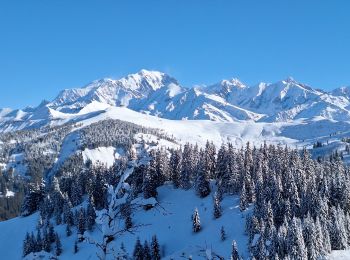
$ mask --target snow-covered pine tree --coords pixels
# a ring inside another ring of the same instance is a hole
[[[300,219],[293,217],[292,221],[291,222],[288,227],[287,244],[287,248],[289,256],[293,259],[307,259],[307,249],[305,248],[305,244],[304,239],[302,233],[302,231]]]
[[[143,247],[143,260],[152,260],[150,247],[149,246],[147,240],[145,240]]]
[[[195,183],[195,188],[198,195],[202,198],[203,198],[209,195],[210,193],[209,174],[210,174],[208,166],[205,163],[205,159],[204,152],[202,149],[200,152],[200,158],[197,171],[197,177]]]
[[[193,154],[193,150],[191,145],[187,143],[184,147],[183,151],[182,162],[180,180],[180,187],[186,190],[190,188],[191,186],[191,179],[193,178],[194,174],[194,167],[195,169]]]
[[[77,226],[79,238],[79,242],[83,241],[83,235],[86,229],[86,217],[85,210],[82,208],[80,208],[78,216],[78,222]]]
[[[170,179],[170,175],[169,162],[167,152],[165,149],[161,148],[162,149],[158,149],[156,153],[156,185],[157,187],[163,184],[165,180],[169,180]]]
[[[194,233],[196,233],[200,231],[201,230],[201,226],[199,214],[198,209],[196,208],[193,215],[192,219],[193,221],[192,228]]]
[[[216,217],[216,219],[220,217],[221,217],[222,213],[221,203],[219,199],[217,194],[215,193],[214,197],[213,198],[214,211],[213,214],[215,219]]]
[[[141,243],[139,238],[137,238],[134,248],[133,255],[133,259],[136,260],[143,260],[143,247]]]
[[[152,260],[159,260],[161,259],[160,248],[158,240],[156,235],[154,235],[152,236],[151,249],[151,254]]]
[[[60,256],[62,252],[62,247],[60,239],[57,233],[55,233],[55,250],[56,256]]]
[[[223,225],[220,230],[220,235],[221,241],[225,241],[226,239],[226,233]]]
[[[38,252],[42,250],[42,240],[41,233],[40,229],[37,229],[37,233],[35,241],[35,252]]]
[[[89,199],[87,208],[86,213],[86,226],[87,230],[92,231],[93,227],[95,223],[96,215],[94,207],[93,207],[91,199]]]
[[[79,241],[75,240],[73,249],[73,253],[75,254],[79,251],[78,242]]]
[[[238,252],[237,244],[235,240],[233,240],[232,243],[232,250],[230,260],[239,260],[241,259]]]
[[[243,184],[240,196],[240,202],[239,206],[241,211],[243,211],[247,209],[248,205],[246,193],[245,183],[243,183]]]
[[[204,162],[208,170],[209,178],[215,178],[216,168],[216,148],[212,141],[211,143],[207,140],[204,153],[205,157],[204,158]]]
[[[155,156],[156,156],[155,152],[153,149],[150,153],[151,159],[147,168],[147,171],[144,177],[143,184],[143,190],[144,198],[147,199],[153,197],[157,197],[157,185],[160,181],[157,175],[157,165]]]
[[[71,227],[68,223],[66,226],[66,232],[65,230],[66,234],[67,237],[71,236],[72,233],[71,228]]]
[[[182,153],[181,149],[173,149],[172,151],[171,149],[170,163],[169,161],[170,167],[170,175],[171,181],[172,181],[175,188],[178,188],[180,185],[180,183],[181,167]]]
[[[46,229],[44,229],[43,238],[43,250],[47,252],[50,252],[51,250],[51,242],[49,234]]]
[[[22,252],[23,257],[31,253],[32,251],[33,253],[32,242],[29,234],[27,231],[25,238],[23,242],[23,254]]]

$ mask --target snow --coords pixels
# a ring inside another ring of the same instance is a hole
[[[82,151],[82,154],[84,162],[88,161],[89,160],[94,164],[100,163],[104,164],[108,167],[112,167],[116,159],[120,158],[120,153],[118,153],[122,151],[117,152],[116,148],[112,147],[100,147],[93,149],[89,149],[87,148]]]
[[[30,232],[34,231],[37,223],[39,214],[36,213],[32,215],[27,217],[19,217],[11,219],[6,221],[0,222],[0,239],[1,255],[1,259],[11,259],[16,260],[22,258],[22,243],[25,237],[26,231]]]
[[[0,197],[6,197],[7,198],[12,197],[16,194],[14,192],[6,189],[6,192],[4,196],[0,191]]]
[[[334,250],[336,251],[332,251],[332,252],[329,256],[329,260],[346,260],[350,259],[350,250]]]
[[[165,259],[178,259],[183,255],[187,256],[192,255],[196,260],[200,256],[205,256],[206,253],[211,252],[222,256],[228,260],[231,250],[231,243],[234,238],[238,244],[239,253],[246,257],[248,256],[247,246],[247,238],[244,233],[245,221],[243,215],[249,214],[249,210],[242,214],[239,209],[239,200],[238,196],[228,196],[224,198],[222,203],[223,215],[218,219],[213,218],[212,194],[203,199],[196,196],[194,190],[187,190],[173,189],[170,183],[158,188],[158,205],[154,208],[147,211],[141,209],[133,213],[133,221],[135,225],[141,224],[142,226],[133,233],[126,233],[119,237],[113,242],[113,247],[118,249],[122,241],[125,245],[127,250],[131,255],[137,237],[140,237],[142,242],[147,239],[149,241],[154,234],[156,234],[160,244]],[[38,218],[37,213],[27,217],[22,217],[16,218],[6,221],[0,223],[0,245],[3,259],[20,259],[22,252],[22,243],[27,231],[34,231]],[[59,259],[65,260],[76,259],[97,259],[95,246],[86,242],[79,243],[79,250],[77,254],[73,254],[73,247],[76,236],[76,232],[75,228],[72,236],[66,238],[65,231],[65,225],[55,226],[55,228],[61,238],[63,252]],[[202,228],[200,232],[193,234],[192,229],[191,216],[195,208],[198,208],[200,216]],[[95,228],[94,232],[90,233],[91,237],[97,240],[101,237],[100,229]],[[224,227],[228,237],[225,241],[221,241],[220,236],[220,231],[222,225]],[[139,197],[140,202],[144,201]],[[111,255],[108,259],[112,259]]]

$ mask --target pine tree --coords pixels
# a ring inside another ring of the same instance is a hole
[[[233,240],[232,245],[232,249],[231,258],[229,259],[234,260],[240,260],[239,253],[238,254],[237,244],[235,240]]]
[[[92,204],[91,199],[89,199],[89,200],[86,213],[86,224],[87,230],[92,231],[93,227],[95,223],[96,215],[95,210]]]
[[[133,259],[136,260],[143,260],[143,246],[142,246],[139,238],[137,238],[134,249],[133,255]]]
[[[116,259],[117,260],[128,260],[129,258],[124,245],[125,244],[121,243],[120,249],[117,254]]]
[[[157,177],[157,167],[156,160],[155,156],[156,156],[155,152],[152,150],[150,154],[151,158],[150,162],[147,168],[147,171],[144,177],[143,184],[143,190],[144,198],[148,199],[149,198],[153,197],[157,198],[157,182],[159,181]]]
[[[75,254],[79,251],[78,242],[76,239],[74,243],[73,253]]]
[[[82,241],[83,237],[82,237],[85,231],[85,225],[86,221],[85,212],[83,208],[81,208],[79,212],[78,218],[78,222],[77,227],[78,228],[79,240]]]
[[[43,240],[43,250],[47,252],[50,252],[51,250],[51,242],[50,237],[46,229],[44,229]]]
[[[291,223],[288,228],[287,246],[289,254],[292,259],[307,259],[307,250],[306,250],[304,241],[302,233],[300,220],[294,217]]]
[[[71,203],[70,203],[68,198],[66,198],[63,206],[63,223],[70,224],[68,225],[72,226],[74,221],[73,220],[73,215],[71,209]]]
[[[196,208],[193,215],[193,232],[196,233],[200,231],[201,227],[200,219],[198,211],[198,209]]]
[[[182,153],[180,149],[176,149],[178,150],[172,150],[169,164],[170,164],[171,180],[172,181],[175,188],[178,188],[180,185],[180,183],[181,167]]]
[[[210,193],[210,187],[208,178],[210,173],[210,169],[208,165],[206,165],[204,159],[205,161],[204,151],[201,150],[200,155],[200,159],[198,167],[197,176],[195,184],[196,191],[198,195],[202,198],[203,198],[209,195]]]
[[[240,197],[240,202],[239,206],[241,211],[242,211],[246,210],[248,205],[247,201],[246,192],[245,183],[243,183],[242,189]]]
[[[222,226],[220,230],[220,237],[222,241],[225,241],[226,239],[226,233],[224,227]]]
[[[48,236],[50,243],[56,242],[55,241],[55,233],[53,225],[50,223],[48,227]]]
[[[214,199],[214,218],[216,218],[216,219],[220,217],[221,217],[222,213],[222,209],[220,204],[220,200],[218,198],[217,194],[215,194]]]
[[[33,252],[33,248],[32,250],[31,245],[30,236],[28,232],[27,231],[25,238],[23,242],[23,257],[24,257],[30,253]]]
[[[61,242],[57,233],[55,235],[55,244],[56,242],[55,252],[57,256],[60,256],[62,252],[62,247]]]
[[[71,236],[72,233],[71,228],[69,224],[67,224],[66,227],[66,235],[67,237]]]
[[[191,145],[187,143],[184,147],[182,159],[181,173],[180,178],[180,187],[186,190],[190,188],[191,186],[191,180],[194,174],[194,162],[192,146]]]
[[[151,252],[152,260],[159,260],[161,259],[160,248],[157,237],[156,236],[155,234],[152,238],[151,247]]]
[[[143,259],[146,260],[151,260],[151,253],[147,240],[145,240],[143,248]]]
[[[42,250],[42,245],[43,241],[42,240],[41,233],[40,229],[37,230],[36,241],[35,252],[38,252]]]

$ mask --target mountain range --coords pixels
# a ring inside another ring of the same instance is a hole
[[[103,79],[94,81],[81,88],[67,89],[62,91],[51,101],[43,101],[39,106],[15,110],[7,109],[0,109],[0,131],[6,131],[44,125],[52,120],[64,119],[66,115],[91,112],[83,109],[91,103],[99,103],[99,107],[120,106],[142,113],[173,120],[208,120],[222,122],[237,122],[242,121],[265,122],[291,122],[301,119],[339,121],[350,121],[350,87],[342,87],[329,92],[313,88],[289,78],[273,83],[259,83],[250,87],[237,79],[224,80],[212,85],[189,88],[184,87],[174,78],[162,72],[142,70],[140,72],[118,79]]]

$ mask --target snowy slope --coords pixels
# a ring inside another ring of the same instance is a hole
[[[230,196],[225,197],[222,203],[223,215],[218,219],[213,219],[212,198],[210,195],[204,199],[200,199],[192,189],[187,191],[177,189],[173,189],[171,185],[166,185],[158,188],[159,198],[159,206],[147,211],[141,209],[134,213],[133,218],[135,224],[143,224],[134,234],[126,233],[119,237],[113,242],[112,246],[118,249],[123,241],[127,250],[131,256],[137,236],[143,242],[146,240],[150,241],[153,235],[157,235],[159,240],[164,259],[178,259],[184,256],[193,256],[193,259],[203,259],[206,249],[210,249],[217,254],[222,256],[227,260],[231,251],[231,243],[234,238],[238,243],[239,253],[246,257],[248,256],[247,247],[247,238],[244,234],[245,220],[239,210],[239,198]],[[38,213],[25,218],[19,217],[4,222],[0,222],[0,234],[1,248],[6,248],[2,254],[3,259],[21,259],[22,253],[22,241],[27,231],[34,231],[38,220]],[[63,252],[59,259],[97,259],[95,246],[86,242],[79,243],[79,250],[77,254],[73,254],[73,246],[77,236],[75,229],[72,235],[67,238],[65,234],[65,224],[54,227],[62,239]],[[195,208],[198,208],[201,220],[202,229],[199,233],[193,234],[192,229],[191,216]],[[96,240],[100,239],[101,234],[98,228],[95,228],[94,232],[89,235]],[[224,241],[220,241],[220,230],[223,225],[228,238]],[[111,256],[107,259],[113,259]]]

